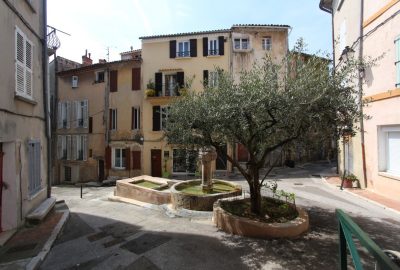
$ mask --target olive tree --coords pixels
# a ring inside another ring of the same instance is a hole
[[[273,152],[296,142],[309,142],[308,138],[317,132],[328,139],[337,139],[340,134],[340,127],[349,126],[359,118],[359,107],[357,95],[357,88],[351,84],[355,77],[358,64],[351,62],[343,63],[342,67],[332,74],[329,69],[327,59],[311,55],[302,54],[300,46],[287,54],[282,61],[278,63],[269,57],[265,57],[263,63],[257,63],[249,70],[241,72],[237,78],[226,72],[219,70],[218,86],[214,87],[207,87],[201,92],[191,91],[185,96],[176,100],[170,107],[166,135],[169,143],[192,148],[214,147],[218,154],[222,154],[222,145],[240,143],[246,148],[249,154],[249,161],[245,166],[239,163],[233,155],[227,155],[227,159],[242,174],[249,184],[251,200],[251,211],[255,214],[261,215],[261,188],[266,175],[260,175],[260,170],[265,167],[266,161]],[[271,171],[272,166],[267,169],[267,174]]]

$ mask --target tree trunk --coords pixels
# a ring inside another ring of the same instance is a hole
[[[251,211],[253,213],[260,216],[262,214],[261,207],[261,188],[259,180],[259,173],[258,168],[251,168],[251,175],[252,179],[251,183],[249,182],[250,191]]]

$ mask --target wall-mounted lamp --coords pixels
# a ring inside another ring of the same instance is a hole
[[[353,58],[355,51],[351,48],[352,47],[346,46],[342,52],[341,57],[340,55],[339,61],[343,61],[346,62],[350,59]]]

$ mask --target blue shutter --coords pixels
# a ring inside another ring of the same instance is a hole
[[[29,141],[28,143],[28,147],[29,169],[29,181],[28,185],[29,195],[33,195],[40,190],[41,186],[41,155],[40,142],[38,141]]]

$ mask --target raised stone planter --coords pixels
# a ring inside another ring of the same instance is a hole
[[[171,200],[173,209],[177,209],[182,208],[199,211],[213,211],[213,205],[218,199],[237,196],[242,194],[242,186],[238,185],[231,182],[220,180],[213,180],[213,183],[221,183],[233,187],[234,191],[230,192],[213,194],[197,195],[190,194],[179,191],[180,187],[192,185],[200,185],[203,183],[199,180],[190,180],[188,181],[180,182],[174,185],[170,188],[171,194]]]
[[[215,202],[213,212],[213,220],[215,225],[221,230],[232,234],[256,238],[262,238],[266,239],[277,238],[296,238],[309,230],[309,218],[307,213],[304,209],[297,207],[299,215],[296,219],[285,223],[268,223],[257,221],[242,217],[236,216],[224,210],[221,206],[219,201]]]
[[[159,205],[163,204],[167,204],[171,202],[171,198],[169,189],[163,190],[158,190],[136,185],[134,184],[144,180],[158,184],[160,184],[161,188],[165,187],[169,187],[176,183],[176,181],[173,181],[162,178],[158,178],[144,175],[138,177],[123,179],[117,181],[115,190],[113,195],[117,196],[140,201],[153,204]]]

